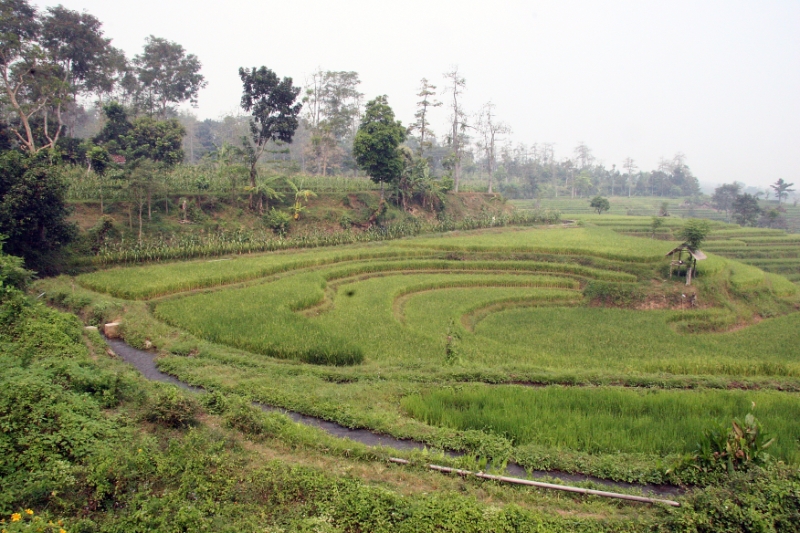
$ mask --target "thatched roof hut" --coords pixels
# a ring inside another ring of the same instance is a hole
[[[664,255],[671,258],[670,267],[670,278],[673,274],[673,269],[677,268],[677,272],[683,268],[685,269],[686,285],[691,285],[692,276],[696,273],[696,264],[698,260],[704,260],[708,257],[701,251],[690,248],[687,243],[684,243]],[[684,253],[688,254],[686,260],[682,259]],[[674,258],[677,253],[677,259]]]

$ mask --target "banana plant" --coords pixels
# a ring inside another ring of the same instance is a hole
[[[247,186],[243,189],[257,199],[258,210],[260,215],[264,215],[265,211],[269,209],[269,200],[281,200],[285,196],[280,192],[277,189],[279,183],[287,183],[293,187],[293,182],[284,177],[278,176],[272,176],[270,177],[257,180],[254,186]]]
[[[291,180],[287,180],[295,192],[295,202],[291,209],[294,220],[299,220],[301,211],[306,210],[306,205],[303,205],[303,200],[307,204],[310,198],[318,197],[316,193],[309,189],[301,189],[293,182]]]

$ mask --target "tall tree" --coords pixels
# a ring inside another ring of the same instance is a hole
[[[483,148],[485,153],[487,173],[488,175],[488,193],[493,193],[494,174],[496,170],[496,147],[499,135],[505,134],[511,131],[507,125],[497,120],[494,110],[495,106],[492,102],[487,102],[483,107],[477,119],[477,128],[481,135]]]
[[[790,188],[795,184],[793,183],[788,183],[781,178],[780,178],[773,184],[769,186],[775,191],[775,195],[779,201],[779,207],[784,197],[785,198],[788,197],[788,192],[794,192],[794,189]]]
[[[316,173],[326,176],[329,170],[335,169],[340,166],[344,151],[337,142],[330,125],[323,121],[315,130],[310,137],[307,144],[305,152],[316,165]]]
[[[762,212],[758,202],[757,198],[747,193],[745,193],[736,197],[731,205],[733,217],[737,224],[744,226],[755,226],[759,216]]]
[[[307,128],[306,145],[300,152],[301,157],[308,156],[315,165],[317,172],[325,174],[330,170],[342,166],[354,167],[352,161],[346,161],[344,157],[352,152],[352,144],[358,125],[361,113],[363,94],[357,89],[361,82],[358,73],[353,71],[324,71],[320,69],[307,80],[303,103],[307,106],[302,127]]]
[[[712,197],[712,202],[716,209],[725,211],[726,220],[728,220],[729,211],[733,203],[737,198],[741,190],[741,184],[735,182],[730,184],[724,184],[716,188]]]
[[[116,74],[124,60],[123,52],[111,46],[111,40],[103,36],[102,23],[95,17],[85,12],[81,13],[59,6],[49,8],[42,21],[42,43],[51,61],[59,66],[64,76],[65,88],[71,91],[73,97],[94,92],[110,92],[113,88]]]
[[[623,164],[623,168],[627,169],[628,193],[628,197],[632,196],[631,195],[632,187],[634,179],[633,172],[638,169],[633,159],[629,157],[624,160]]]
[[[446,94],[450,97],[451,123],[452,129],[450,137],[450,142],[453,154],[453,168],[454,192],[458,193],[461,177],[461,167],[463,152],[462,138],[463,132],[466,126],[465,121],[466,117],[461,100],[461,96],[466,88],[466,81],[464,77],[459,74],[458,67],[454,67],[452,71],[445,73],[444,76],[450,83],[445,90]]]
[[[250,187],[256,189],[257,165],[269,142],[290,143],[299,123],[297,119],[303,104],[295,102],[301,89],[293,86],[292,78],[284,77],[281,81],[274,72],[263,65],[258,69],[254,67],[252,69],[240,68],[239,75],[243,84],[242,109],[250,114],[250,129],[252,145],[247,145],[249,157],[250,173]],[[252,195],[250,208],[254,208]]]
[[[359,166],[364,169],[373,181],[381,184],[381,203],[384,199],[384,183],[395,181],[401,177],[404,167],[404,159],[398,148],[406,137],[406,131],[399,120],[395,119],[394,112],[388,104],[387,98],[384,94],[366,103],[365,113],[355,137],[353,149],[354,156]]]
[[[196,106],[199,90],[208,85],[201,73],[201,63],[195,54],[188,54],[180,44],[150,35],[146,39],[143,53],[134,57],[133,62],[137,84],[134,88],[136,92],[135,99],[138,105],[142,106],[147,113],[163,119],[174,109],[170,106],[187,101]]]
[[[430,145],[430,141],[426,141],[426,134],[430,136],[431,133],[429,128],[430,124],[428,116],[429,108],[438,107],[443,104],[435,99],[431,99],[436,93],[436,86],[429,83],[426,78],[422,78],[420,85],[420,92],[416,94],[420,99],[417,103],[417,110],[415,113],[415,122],[409,126],[409,132],[418,131],[419,135],[418,156],[422,157],[425,150]]]
[[[574,158],[577,164],[579,170],[583,170],[591,166],[595,159],[590,148],[585,144],[586,143],[581,142],[574,148]]]
[[[91,15],[78,13],[59,6],[51,8],[41,17],[27,0],[0,0],[0,80],[4,94],[3,102],[11,109],[17,120],[11,123],[10,127],[22,147],[33,154],[43,148],[53,148],[62,134],[64,125],[63,112],[79,95],[95,91],[107,91],[114,82],[110,72],[118,62],[121,53],[110,46],[110,40],[103,37],[100,21]]]

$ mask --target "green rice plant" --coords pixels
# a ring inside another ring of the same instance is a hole
[[[195,335],[213,342],[226,344],[255,353],[283,359],[294,359],[312,364],[339,365],[359,364],[363,359],[363,350],[346,338],[326,328],[317,326],[293,311],[311,306],[322,299],[324,282],[318,274],[297,275],[293,283],[277,282],[245,290],[235,290],[219,293],[201,294],[164,302],[155,307],[155,315],[166,322],[183,328]]]
[[[404,246],[425,247],[440,250],[467,251],[502,251],[507,253],[533,251],[544,253],[598,257],[615,260],[638,262],[654,262],[659,260],[672,248],[668,243],[623,236],[604,228],[589,227],[583,228],[533,229],[495,233],[489,232],[478,235],[465,235],[451,234],[433,238],[422,238],[412,239],[399,244]]]
[[[797,295],[800,290],[797,286],[784,276],[772,274],[766,274],[766,282],[773,294],[783,297],[793,296]]]
[[[796,341],[796,328],[800,326],[800,314],[795,313],[770,319],[737,331],[721,333],[703,333],[687,336],[672,326],[687,321],[696,323],[716,319],[706,311],[640,311],[624,309],[589,308],[553,308],[512,309],[492,314],[476,326],[475,335],[485,341],[493,341],[495,349],[504,354],[525,354],[525,360],[550,368],[606,369],[629,374],[638,372],[682,374],[687,375],[800,376],[800,347]],[[725,320],[725,312],[717,311],[720,320]]]
[[[708,254],[706,260],[698,261],[697,266],[698,274],[707,276],[718,274],[726,268],[728,264],[728,260],[721,257]]]
[[[729,282],[734,289],[740,291],[746,291],[755,289],[763,285],[765,281],[765,274],[761,269],[735,261],[729,260],[728,269],[729,267]]]
[[[796,463],[800,457],[796,443],[800,437],[800,419],[790,415],[800,407],[800,400],[796,396],[773,392],[704,390],[690,391],[637,390],[614,387],[581,388],[553,386],[535,389],[516,386],[463,385],[455,387],[433,388],[425,393],[406,396],[400,404],[413,417],[432,425],[461,430],[480,430],[510,438],[516,445],[535,444],[552,448],[598,453],[646,453],[664,456],[692,451],[708,426],[717,422],[727,422],[754,409],[766,428],[779,437],[771,450],[781,460]]]
[[[627,273],[603,270],[566,263],[557,263],[526,261],[458,261],[436,260],[408,260],[404,261],[373,261],[366,263],[355,263],[325,272],[325,278],[330,281],[347,277],[376,272],[427,270],[438,270],[451,272],[486,271],[511,271],[529,273],[533,272],[570,274],[589,278],[619,281],[636,281],[636,276]]]
[[[111,269],[78,276],[77,280],[82,285],[93,290],[128,299],[142,299],[180,292],[250,280],[283,272],[329,264],[364,259],[431,255],[430,252],[418,252],[381,247],[377,248],[358,248],[320,251],[300,251],[252,256],[236,256],[220,259]]]

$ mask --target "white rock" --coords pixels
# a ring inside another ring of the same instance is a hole
[[[111,339],[115,339],[120,338],[121,334],[120,329],[120,323],[115,322],[105,324],[103,330],[106,337]]]

